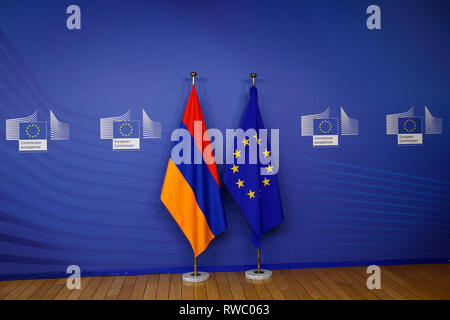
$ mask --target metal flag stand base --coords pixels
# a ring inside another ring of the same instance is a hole
[[[258,273],[258,270],[257,269],[254,269],[246,271],[245,275],[247,279],[256,280],[261,280],[270,279],[272,276],[272,272],[269,270],[261,269]]]
[[[197,272],[197,274],[196,276],[194,272],[187,272],[182,275],[182,280],[186,282],[191,282],[195,283],[196,282],[200,282],[207,281],[209,278],[209,273],[205,272]]]
[[[272,277],[272,272],[269,270],[261,269],[260,256],[260,251],[259,247],[257,253],[258,261],[258,265],[257,269],[253,269],[246,271],[245,275],[247,279],[256,280],[263,280],[268,279]]]
[[[195,256],[194,263],[194,272],[188,272],[183,274],[182,276],[182,280],[186,282],[196,283],[197,282],[203,282],[208,280],[209,278],[209,273],[200,271],[202,272],[197,271],[197,259]]]

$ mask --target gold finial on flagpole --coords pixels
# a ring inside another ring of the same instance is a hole
[[[250,75],[252,79],[252,86],[255,86],[255,79],[257,76],[257,74],[255,73],[251,73],[251,75]]]
[[[195,85],[195,78],[197,75],[197,73],[195,72],[191,72],[190,74],[192,78],[192,84]]]

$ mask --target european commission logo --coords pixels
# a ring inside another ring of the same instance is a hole
[[[301,136],[313,136],[313,147],[323,147],[332,146],[336,147],[339,146],[339,135],[359,135],[359,121],[349,117],[341,106],[340,111],[341,115],[340,119],[330,117],[330,107],[321,113],[301,116]]]
[[[47,151],[47,122],[24,122],[19,124],[20,130],[19,151]]]
[[[313,122],[314,129],[313,130],[313,146],[319,146],[325,145],[338,146],[338,123],[337,119],[314,119]]]
[[[112,150],[141,150],[141,139],[150,139],[161,138],[161,123],[150,119],[147,113],[142,108],[142,126],[140,120],[131,120],[130,113],[130,109],[124,114],[120,116],[104,118],[100,118],[100,139],[105,139],[112,140]]]
[[[423,144],[422,123],[422,118],[414,117],[416,118],[398,118],[398,144]]]
[[[38,121],[38,113],[37,110],[29,116],[21,118],[6,119],[6,140],[17,140],[19,143],[19,152],[47,152],[48,130],[48,123],[44,121]],[[59,121],[54,114],[52,110],[50,110],[50,140],[69,140],[70,136],[70,128],[69,124]]]
[[[119,121],[113,123],[113,149],[117,150],[124,149],[140,149],[140,134],[139,121]]]
[[[442,119],[433,116],[427,107],[425,107],[425,131],[423,127],[423,118],[415,116],[414,106],[407,111],[402,113],[390,114],[386,115],[386,134],[391,135],[397,135],[397,145],[423,145],[423,134],[442,134],[443,130]]]

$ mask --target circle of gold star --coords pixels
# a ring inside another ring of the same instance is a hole
[[[323,134],[327,134],[330,133],[332,129],[332,125],[330,121],[326,120],[322,120],[319,124],[319,128],[320,132],[325,133]],[[328,130],[324,130],[322,127],[323,124],[327,124],[328,126]]]
[[[405,131],[410,132],[414,132],[416,130],[416,126],[417,126],[415,121],[412,119],[408,119],[403,123],[403,127]],[[414,126],[412,127],[408,126],[408,124],[410,124]]]
[[[122,123],[119,128],[119,132],[122,136],[126,137],[130,137],[128,136],[132,135],[133,131],[133,127],[130,123],[126,122],[124,123]],[[129,128],[129,132],[128,133],[124,133],[123,130],[126,126],[127,127]]]
[[[32,124],[27,125],[26,130],[25,130],[28,137],[33,139],[39,136],[40,132],[40,127],[37,125],[33,123],[30,123]],[[33,128],[35,128],[35,134],[31,134],[29,131]]]

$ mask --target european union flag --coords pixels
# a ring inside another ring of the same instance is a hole
[[[139,121],[135,120],[137,121],[117,121],[113,123],[113,137],[114,139],[118,139],[123,138],[121,139],[132,138],[139,138]]]
[[[47,123],[45,122],[25,122],[19,124],[20,138],[20,140],[46,140],[47,138]]]
[[[313,122],[313,135],[337,135],[338,133],[338,124],[337,119],[314,119]]]
[[[401,134],[415,134],[422,133],[422,119],[420,118],[398,118],[398,133]]]
[[[260,248],[261,236],[283,222],[284,218],[282,208],[278,183],[276,175],[261,175],[261,168],[269,173],[273,167],[271,164],[263,165],[258,161],[254,164],[249,163],[246,158],[245,164],[239,164],[236,160],[241,156],[240,151],[243,147],[248,151],[251,142],[259,148],[260,148],[260,139],[258,133],[260,129],[265,129],[258,105],[256,87],[250,87],[250,99],[241,124],[241,128],[245,131],[249,129],[254,129],[257,134],[247,138],[245,136],[243,141],[235,141],[234,147],[235,153],[235,164],[227,164],[223,180],[234,199],[250,223],[252,230],[252,241],[255,247]],[[267,148],[264,150],[258,150],[258,154],[261,153],[266,157],[270,157],[270,145],[267,141]],[[250,142],[249,139],[254,139],[254,141]]]

